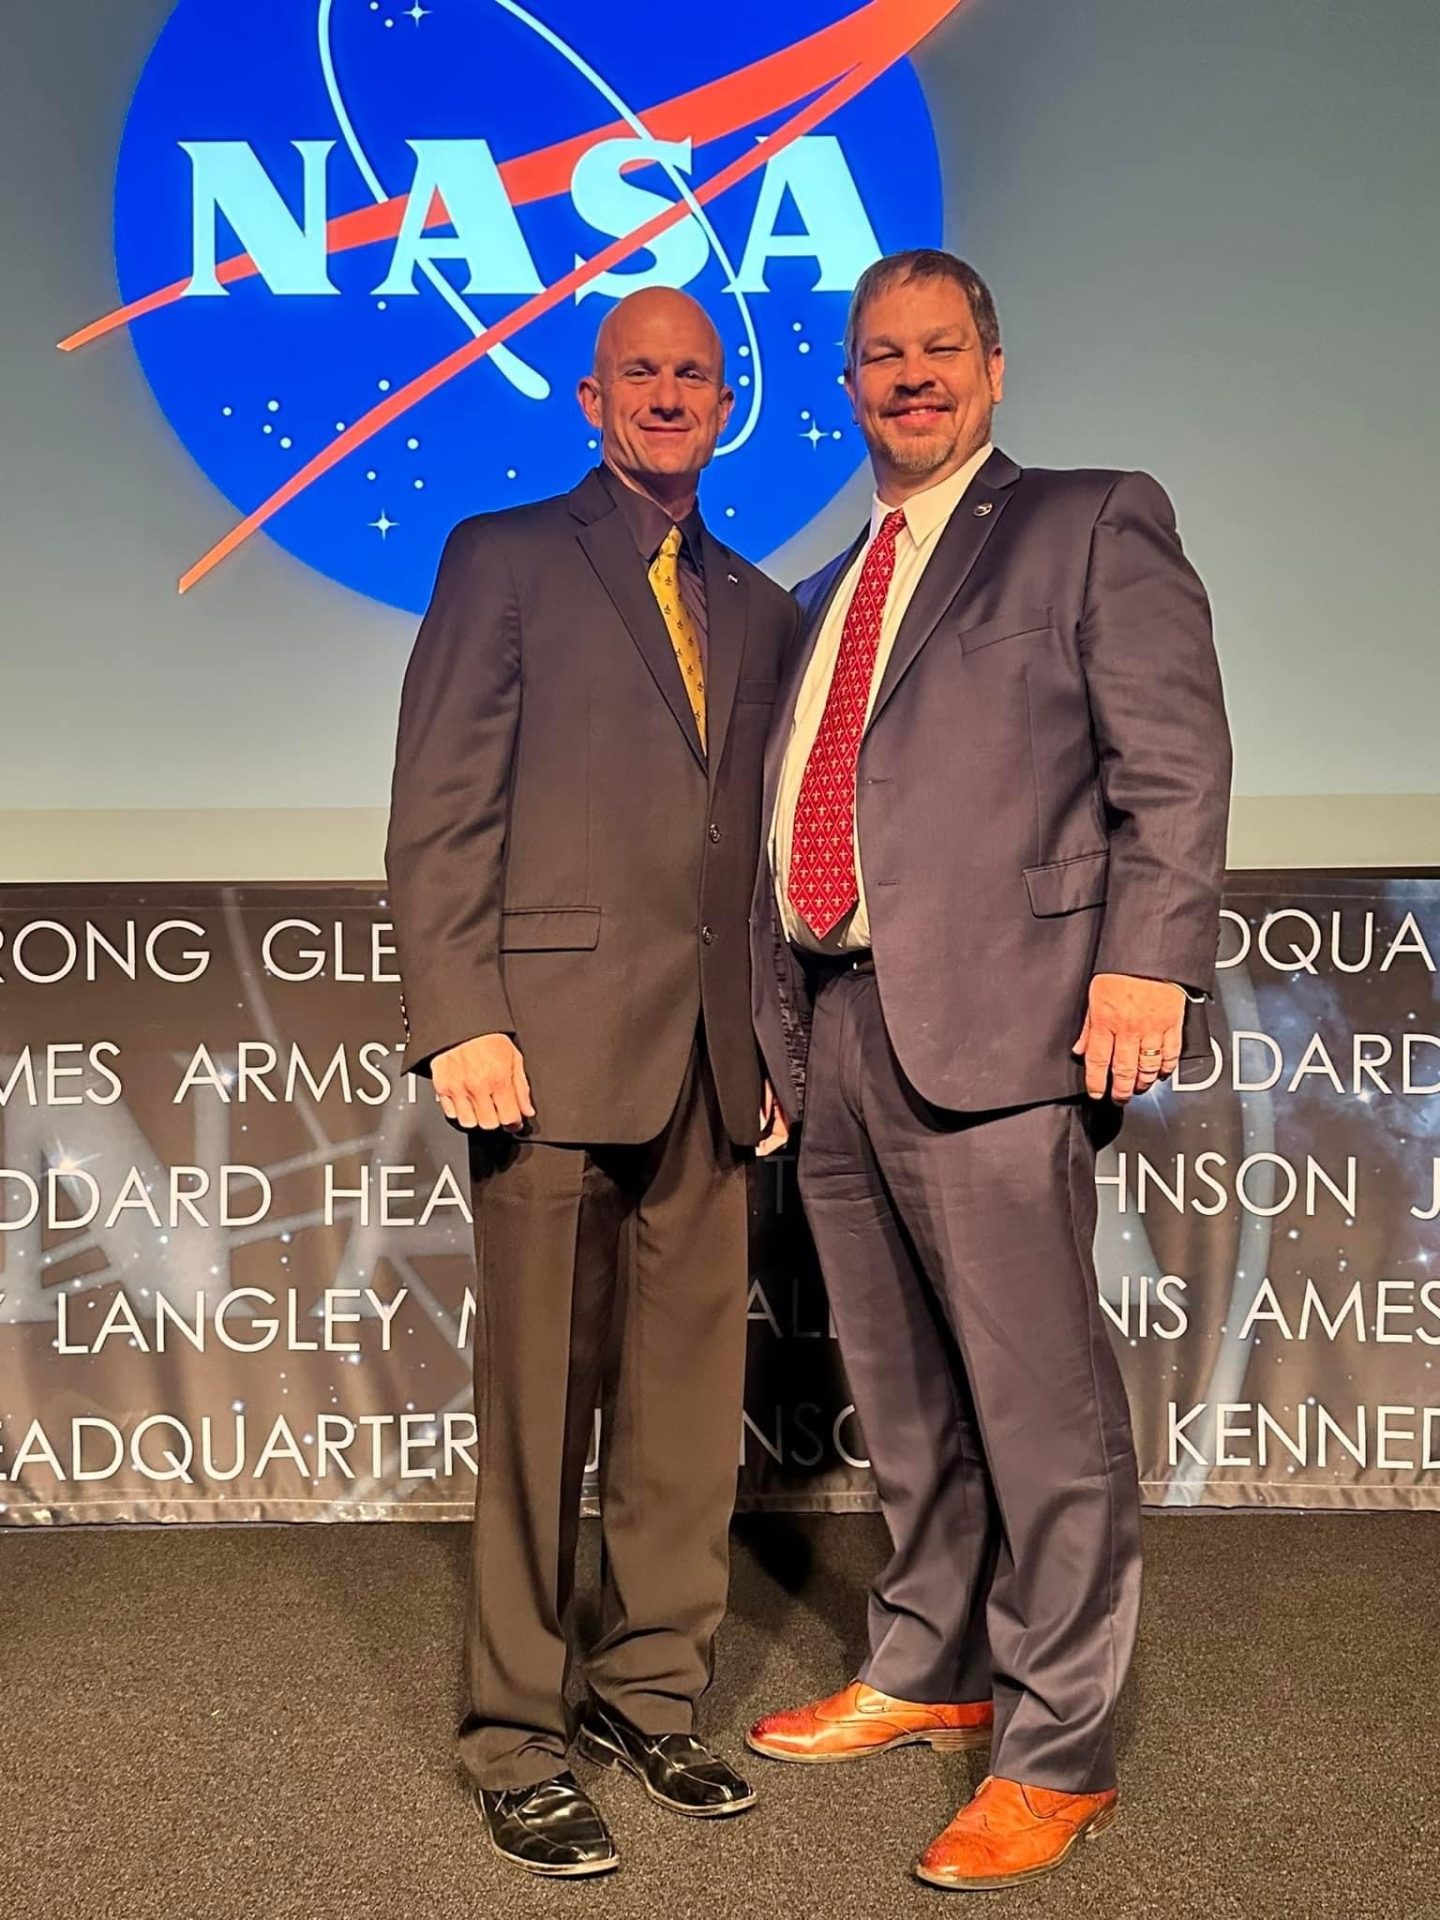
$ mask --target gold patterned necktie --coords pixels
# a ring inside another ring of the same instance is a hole
[[[696,721],[702,747],[706,746],[706,699],[702,658],[698,633],[681,596],[678,558],[682,535],[679,525],[672,525],[648,571],[648,576],[668,632],[684,681],[687,694]]]

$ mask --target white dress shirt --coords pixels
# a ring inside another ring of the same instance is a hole
[[[854,559],[831,602],[799,691],[781,775],[769,846],[784,930],[791,943],[815,952],[836,953],[869,948],[870,928],[857,834],[855,857],[858,891],[857,906],[821,941],[790,904],[788,884],[795,815],[805,769],[817,736],[834,673],[847,614],[866,557],[885,519],[895,510],[875,496],[872,501],[869,538]],[[867,709],[867,723],[903,617],[946,524],[993,449],[988,442],[953,474],[902,503],[906,523],[897,540],[894,569],[887,594]]]

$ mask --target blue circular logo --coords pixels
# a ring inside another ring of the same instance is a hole
[[[928,107],[901,45],[866,67],[865,19],[899,12],[897,1],[701,0],[682,10],[658,0],[413,0],[180,0],[155,45],[131,103],[118,163],[114,233],[123,312],[155,398],[193,459],[238,512],[235,531],[190,572],[187,586],[261,529],[309,566],[376,600],[417,613],[426,605],[443,539],[460,518],[567,490],[598,454],[574,395],[602,316],[625,292],[651,283],[687,287],[720,326],[737,403],[703,484],[702,506],[721,538],[758,560],[802,528],[854,472],[864,453],[840,385],[840,339],[853,280],[882,251],[941,242],[941,178]]]

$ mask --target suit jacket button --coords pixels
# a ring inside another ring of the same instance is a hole
[[[709,839],[713,843],[717,843],[722,839],[721,831],[718,825],[712,822],[709,827],[708,832]]]
[[[707,924],[701,928],[701,939],[704,944],[708,946],[713,944],[715,936],[713,928]]]

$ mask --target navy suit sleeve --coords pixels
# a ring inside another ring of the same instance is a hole
[[[1231,751],[1208,603],[1201,581],[1183,554],[1169,497],[1147,474],[1122,475],[1110,489],[1094,527],[1079,636],[1110,833],[1109,887],[1096,970],[1170,980],[1204,990],[1213,980],[1225,857]]]

